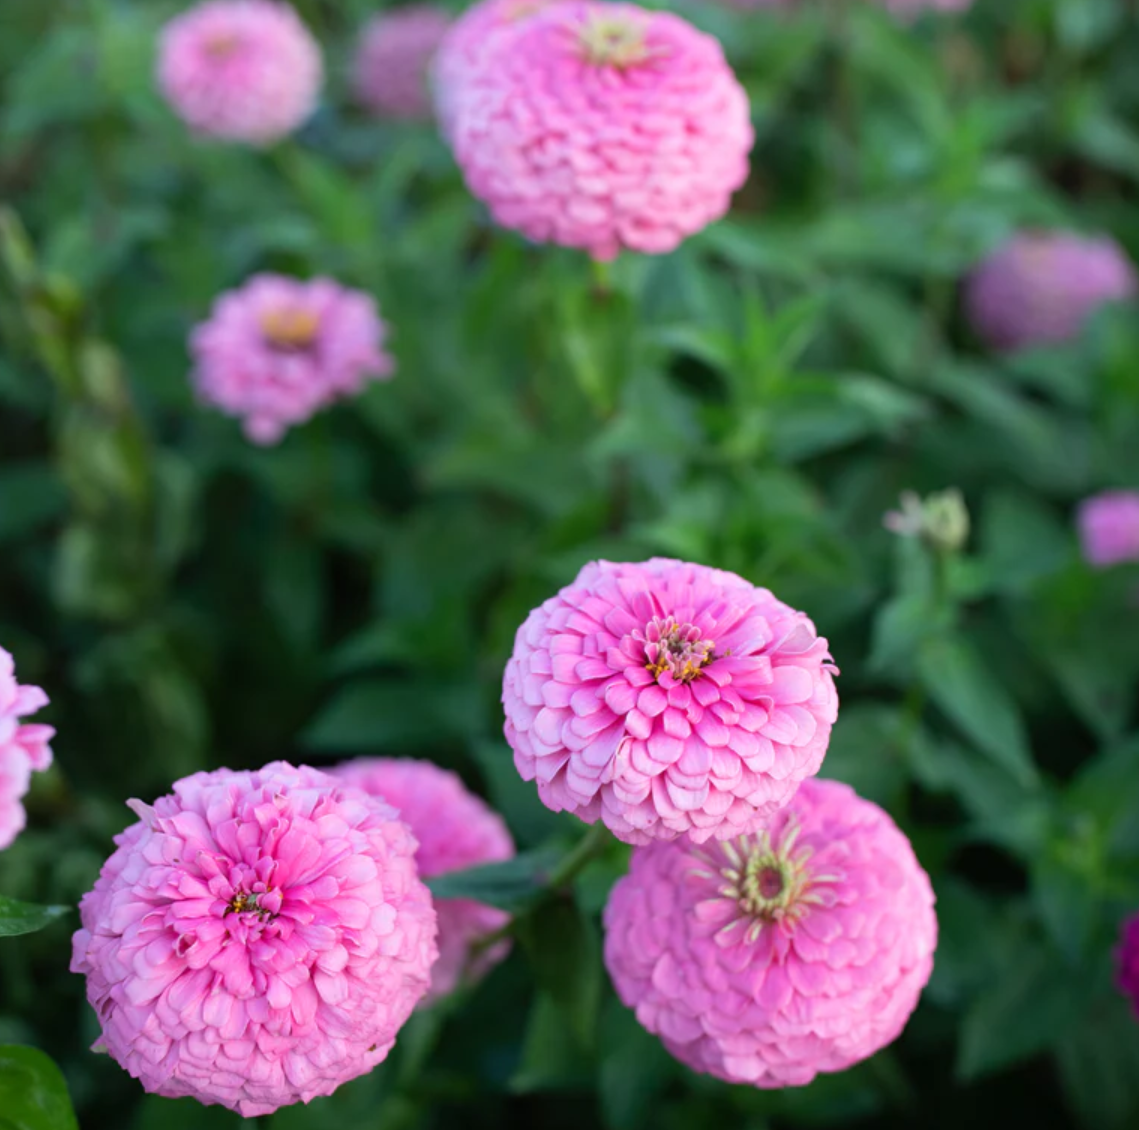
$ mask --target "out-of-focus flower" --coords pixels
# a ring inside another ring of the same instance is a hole
[[[190,345],[195,365],[192,379],[203,400],[244,421],[245,432],[253,442],[275,444],[289,427],[302,422],[335,401],[361,392],[368,378],[388,377],[394,365],[383,349],[385,330],[372,297],[322,278],[306,282],[264,273],[218,299],[208,320],[194,330]]]
[[[805,782],[789,805],[758,835],[697,847],[685,839],[635,848],[629,873],[615,885],[605,911],[605,961],[620,998],[678,1059],[698,1071],[763,1088],[809,1084],[817,1073],[839,1071],[873,1054],[900,1034],[930,976],[937,933],[933,891],[906,837],[883,811],[838,782],[817,779]]]
[[[534,240],[583,249],[598,260],[612,259],[622,247],[646,253],[665,253],[724,214],[748,174],[748,154],[754,139],[747,96],[725,60],[719,43],[671,13],[645,10],[630,4],[584,1],[555,4],[508,31],[480,67],[459,82],[460,107],[453,124],[453,148],[471,191],[488,205],[495,221]]]
[[[379,117],[401,119],[429,119],[432,115],[432,101],[429,88],[428,75],[432,60],[451,23],[448,12],[428,4],[415,4],[376,15],[364,28],[355,61],[354,84],[359,100]]]
[[[426,878],[508,859],[514,855],[514,845],[502,818],[466,788],[457,775],[427,761],[408,759],[358,759],[336,767],[331,774],[392,804],[418,841],[416,860],[421,876]],[[434,905],[438,919],[440,956],[432,971],[432,986],[427,1001],[431,1003],[454,990],[465,974],[477,978],[508,954],[509,941],[478,951],[479,942],[506,924],[509,917],[504,911],[467,899],[436,899]]]
[[[14,661],[10,653],[0,647],[0,850],[7,848],[25,827],[26,815],[21,801],[28,791],[32,772],[46,770],[52,763],[52,753],[49,744],[56,731],[49,725],[23,723],[24,718],[35,713],[48,703],[48,697],[40,687],[20,684],[16,681]]]
[[[1136,290],[1136,272],[1122,249],[1112,240],[1062,232],[1023,232],[1009,239],[974,270],[965,286],[965,306],[969,318],[978,335],[995,350],[1012,351],[1067,341],[1079,335],[1087,319],[1104,304],[1133,297]]]
[[[105,1050],[150,1092],[226,1106],[249,1118],[322,1095],[380,1063],[428,986],[435,956],[435,915],[414,863],[415,839],[387,804],[321,772],[275,762],[258,771],[200,773],[180,781],[152,807],[137,800],[128,802],[140,819],[116,838],[117,848],[80,906],[82,928],[74,934],[72,970],[87,977],[87,994],[104,1030],[97,1048]]]
[[[523,778],[537,780],[539,795],[548,808],[572,812],[591,824],[600,818],[620,839],[635,844],[687,835],[699,843],[711,837],[722,839],[759,829],[821,765],[839,707],[826,640],[819,637],[811,620],[733,573],[659,557],[639,564],[588,563],[572,584],[532,612],[518,631],[504,678],[505,733]]]
[[[1116,954],[1118,988],[1131,1000],[1135,1014],[1139,1018],[1139,913],[1125,921],[1121,930],[1120,941]]]
[[[1121,562],[1139,560],[1139,492],[1120,490],[1105,492],[1084,500],[1079,508],[1077,521],[1084,558],[1096,568],[1105,568]]]
[[[932,548],[940,552],[955,553],[963,548],[968,538],[970,527],[970,518],[960,491],[952,489],[931,494],[924,499],[912,491],[903,492],[900,498],[901,510],[888,512],[882,522],[889,531],[904,537],[920,537]]]

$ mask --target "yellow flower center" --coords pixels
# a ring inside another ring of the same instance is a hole
[[[585,60],[594,65],[622,68],[643,62],[651,55],[646,40],[644,23],[617,16],[596,13],[591,15],[579,30],[579,41]]]
[[[300,308],[270,310],[260,316],[259,323],[261,331],[266,341],[274,348],[290,352],[304,350],[313,344],[319,328],[319,318],[314,312]]]

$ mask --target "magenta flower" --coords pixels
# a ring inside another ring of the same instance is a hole
[[[591,824],[600,818],[621,840],[636,844],[686,835],[699,842],[758,830],[822,764],[838,705],[827,646],[808,617],[732,573],[672,560],[656,558],[637,564],[589,563],[570,586],[532,612],[518,631],[504,678],[505,733],[522,777],[537,780],[540,798],[554,811],[569,810]]]
[[[256,772],[206,771],[174,783],[173,793],[150,804],[128,802],[141,819],[115,838],[118,846],[80,906],[82,928],[74,934],[72,971],[86,975],[88,998],[104,1030],[99,1044],[150,1092],[226,1106],[249,1118],[326,1094],[384,1060],[403,1024],[427,989],[435,956],[435,915],[414,863],[415,839],[387,804],[314,769],[275,762]]]
[[[35,713],[48,703],[49,699],[43,690],[37,686],[21,685],[16,681],[14,661],[10,653],[0,647],[0,850],[8,848],[26,825],[26,815],[21,801],[29,790],[32,771],[44,771],[52,764],[52,752],[48,744],[56,732],[50,725],[22,723],[22,719]]]
[[[886,813],[839,782],[817,779],[805,782],[790,804],[759,834],[699,847],[686,840],[635,848],[629,873],[615,885],[605,911],[605,961],[620,998],[675,1057],[697,1071],[763,1088],[805,1085],[818,1073],[841,1070],[877,1052],[900,1034],[930,976],[937,935],[933,892],[908,840]]]
[[[321,277],[307,282],[267,273],[253,277],[240,289],[223,294],[215,304],[209,320],[195,329],[189,345],[196,365],[192,379],[202,399],[229,414],[244,419],[247,438],[261,444],[276,443],[290,426],[303,422],[334,401],[360,393],[368,378],[386,378],[394,367],[383,348],[385,327],[370,296]]]
[[[645,10],[630,4],[581,1],[556,4],[509,30],[478,69],[458,84],[459,110],[453,114],[453,148],[471,191],[488,205],[495,221],[534,240],[583,249],[598,260],[612,259],[622,247],[648,253],[665,253],[724,214],[749,173],[748,154],[754,139],[747,96],[727,64],[719,43],[671,13]]]
[[[1104,304],[1132,297],[1136,290],[1136,272],[1121,248],[1109,238],[1092,238],[1065,232],[1023,232],[1011,238],[976,268],[965,284],[965,310],[978,335],[994,350],[1009,351],[1064,342],[1078,336],[1090,316]]]
[[[1084,558],[1095,568],[1104,568],[1126,561],[1139,561],[1139,492],[1121,490],[1104,492],[1083,501],[1078,510],[1077,521]]]
[[[1118,987],[1130,1000],[1137,1017],[1139,1017],[1139,913],[1124,922],[1121,930],[1120,943],[1116,953]]]
[[[358,759],[332,769],[334,775],[395,807],[418,841],[416,859],[420,874],[426,878],[508,859],[515,854],[514,844],[501,817],[465,788],[459,776],[429,762],[409,759]],[[467,899],[436,899],[434,904],[438,920],[439,959],[433,968],[431,990],[425,1003],[431,1003],[453,991],[465,976],[480,977],[509,952],[508,941],[477,953],[478,942],[507,923],[509,916],[501,910]]]
[[[448,12],[428,4],[415,4],[406,7],[384,12],[372,18],[363,31],[355,62],[354,83],[358,99],[378,117],[398,119],[431,119],[432,102],[428,81],[430,64],[451,22]]]
[[[159,48],[158,81],[161,91],[176,113],[196,132],[217,138],[263,146],[300,127],[315,110],[322,79],[320,49],[291,6],[271,0],[208,0],[175,16],[162,31]]]

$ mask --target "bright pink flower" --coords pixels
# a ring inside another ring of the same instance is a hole
[[[1083,501],[1079,508],[1077,520],[1084,557],[1093,567],[1104,568],[1121,562],[1139,560],[1139,491],[1106,491]]]
[[[886,814],[842,783],[819,779],[808,781],[761,834],[699,847],[683,840],[634,849],[629,873],[615,885],[605,911],[605,961],[620,998],[677,1058],[699,1072],[764,1088],[804,1085],[821,1072],[839,1071],[873,1054],[899,1036],[930,976],[937,935],[933,890],[907,839]]]
[[[47,695],[37,686],[21,685],[16,681],[13,656],[0,647],[0,850],[8,848],[25,826],[26,816],[21,800],[29,790],[32,771],[45,771],[52,763],[52,752],[48,744],[56,733],[51,726],[39,724],[22,724],[22,719],[35,713],[49,702]]]
[[[299,128],[315,111],[322,78],[322,64],[318,45],[290,5],[269,0],[208,0],[172,18],[161,33],[157,81],[167,101],[192,130],[209,136],[262,146]]]
[[[589,563],[570,586],[532,612],[518,631],[504,678],[505,733],[523,778],[537,779],[540,798],[551,810],[569,810],[591,824],[600,818],[622,841],[639,844],[688,834],[696,843],[757,830],[822,763],[838,708],[827,645],[808,618],[733,573],[656,557],[637,564]]]
[[[1024,232],[1011,238],[975,269],[965,285],[965,308],[978,335],[994,349],[1008,351],[1063,342],[1078,336],[1089,317],[1105,303],[1130,298],[1136,291],[1136,272],[1122,250],[1113,240],[1060,232]]]
[[[173,793],[150,804],[128,802],[141,819],[123,831],[94,888],[80,903],[82,927],[74,936],[72,970],[87,976],[87,995],[104,1029],[99,1044],[150,1092],[226,1106],[249,1118],[322,1095],[384,1061],[401,1027],[427,989],[436,952],[434,911],[414,864],[415,839],[388,805],[317,770],[275,762],[258,771],[205,771],[175,783]]]
[[[264,445],[277,442],[289,426],[301,423],[334,401],[360,393],[368,377],[387,378],[394,366],[383,348],[385,329],[371,296],[322,278],[306,282],[267,273],[253,277],[241,289],[224,293],[215,304],[209,320],[196,328],[189,343],[196,366],[192,377],[201,398],[231,415],[244,418],[247,438]]]
[[[1123,923],[1119,946],[1116,952],[1117,974],[1117,983],[1119,988],[1130,1000],[1136,1015],[1139,1016],[1139,913]]]
[[[385,12],[372,18],[364,30],[355,62],[355,87],[359,99],[379,117],[401,119],[431,119],[433,106],[427,79],[431,62],[451,22],[448,12],[428,4],[415,4]]]
[[[559,0],[482,0],[463,12],[454,22],[438,48],[432,69],[437,117],[444,135],[451,138],[456,117],[463,105],[462,87],[469,77],[493,66],[492,55],[504,38],[501,34],[550,6]]]
[[[509,859],[515,854],[514,844],[501,817],[465,788],[459,776],[427,761],[408,759],[360,759],[345,763],[330,772],[394,806],[419,842],[416,859],[420,874],[426,878]],[[476,955],[473,949],[479,941],[506,924],[510,916],[498,909],[468,899],[436,899],[434,903],[438,919],[440,956],[432,972],[432,987],[426,1004],[451,993],[465,976],[479,977],[507,955],[510,943],[504,942]]]
[[[671,13],[645,10],[630,4],[583,1],[556,4],[509,30],[479,68],[459,83],[460,108],[453,124],[453,148],[471,191],[488,205],[496,221],[536,241],[581,248],[597,259],[612,259],[622,247],[648,253],[664,253],[724,214],[749,173],[748,154],[754,139],[747,96],[726,62],[719,43]]]

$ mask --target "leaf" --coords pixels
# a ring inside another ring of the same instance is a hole
[[[1113,994],[1099,1000],[1082,1025],[1062,1031],[1056,1051],[1061,1080],[1067,1097],[1086,1130],[1132,1130],[1139,1122],[1139,1041],[1135,1038],[1136,1024],[1122,995]]]
[[[927,641],[918,654],[918,669],[921,680],[932,700],[976,745],[1024,786],[1035,786],[1039,780],[1021,717],[1015,704],[995,674],[971,644],[961,635],[947,635]]]
[[[67,496],[57,475],[46,463],[27,463],[7,464],[0,473],[0,544],[27,536],[40,527],[61,517],[66,512]]]
[[[522,853],[506,861],[434,876],[425,880],[435,899],[469,899],[510,911],[516,911],[531,902],[535,895],[543,891],[550,874],[564,854],[558,848],[549,847]]]
[[[611,999],[604,1015],[601,1027],[599,1051],[598,1094],[604,1123],[607,1130],[638,1130],[655,1122],[653,1102],[679,1073],[679,1065],[668,1053],[659,1039],[649,1033],[637,1020],[633,1012]]]
[[[0,1125],[7,1130],[79,1130],[64,1078],[58,1067],[47,1055],[35,1048],[8,1045],[0,1047]]]
[[[0,937],[16,936],[37,932],[64,915],[69,913],[71,908],[67,906],[44,906],[26,903],[0,895]]]
[[[590,1089],[593,1083],[590,1057],[565,1022],[564,1012],[557,1001],[547,992],[540,991],[535,997],[528,1017],[520,1065],[508,1084],[514,1093],[526,1093],[545,1090],[569,1091]]]

